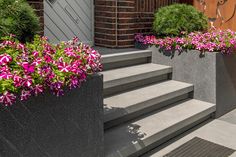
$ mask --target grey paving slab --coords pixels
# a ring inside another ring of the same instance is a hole
[[[236,157],[236,152],[231,155],[229,156],[232,157]]]
[[[171,81],[167,81],[157,84],[151,85],[141,88],[135,90],[110,97],[104,99],[104,111],[105,121],[108,121],[112,119],[116,118],[125,114],[131,113],[151,106],[167,100],[187,93],[192,91],[193,89],[193,85],[186,83],[170,80]]]
[[[221,120],[234,124],[236,124],[236,110],[234,110],[225,115],[219,118]]]
[[[140,49],[132,48],[121,48],[123,49],[119,48],[121,49],[113,48],[109,48],[97,46],[92,47],[99,52],[99,53],[103,55],[104,54],[110,54],[119,53],[131,51],[136,51]]]
[[[109,63],[121,61],[134,59],[146,57],[151,57],[152,55],[152,51],[150,50],[139,50],[135,51],[128,51],[120,53],[113,54],[109,54],[103,55],[102,54],[101,61],[104,65],[104,63]]]
[[[103,74],[104,78],[104,88],[107,88],[121,84],[125,84],[131,82],[144,79],[151,77],[153,77],[165,74],[170,73],[172,70],[170,66],[165,66],[156,64],[148,63],[149,64],[145,64],[128,67],[111,70],[100,72]]]
[[[216,105],[196,100],[190,100],[181,103],[173,107],[150,115],[139,120],[124,124],[106,131],[105,134],[105,157],[125,157],[142,150],[142,149],[151,145],[165,137],[174,133],[184,127],[191,124],[196,121],[214,112],[215,110],[215,106]]]

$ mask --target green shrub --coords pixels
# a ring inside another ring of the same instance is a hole
[[[195,9],[193,6],[184,4],[174,4],[172,5],[160,8],[155,14],[155,19],[153,25],[153,29],[156,34],[160,36],[180,36],[182,31],[188,33],[196,31],[202,31],[207,30],[208,26],[207,17],[202,13]]]
[[[32,40],[34,35],[38,32],[39,28],[39,19],[36,15],[33,9],[26,1],[22,0],[0,0],[0,36],[4,36],[10,34],[14,34],[19,40],[23,42]]]

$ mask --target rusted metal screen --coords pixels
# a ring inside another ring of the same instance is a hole
[[[156,11],[156,9],[160,8],[161,7],[169,5],[174,3],[178,3],[181,1],[179,0],[136,0],[136,4],[135,2],[136,7],[134,8],[136,8],[136,12],[152,12],[152,13]]]
[[[235,31],[236,31],[236,0],[194,0],[194,6],[201,11],[208,17],[210,21],[216,28],[225,29],[231,29]]]

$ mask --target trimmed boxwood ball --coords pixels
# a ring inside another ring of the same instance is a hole
[[[0,36],[6,36],[4,35],[14,34],[20,41],[24,42],[32,40],[34,35],[38,32],[40,27],[39,23],[39,19],[35,13],[33,8],[24,0],[0,0]]]
[[[190,32],[199,31],[203,31],[208,29],[208,24],[207,17],[202,13],[193,7],[194,6],[183,4],[175,4],[158,9],[155,15],[155,17],[153,25],[153,29],[156,34],[160,36],[180,36],[182,31],[183,32],[190,33]]]

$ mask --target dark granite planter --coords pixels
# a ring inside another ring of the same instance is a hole
[[[143,50],[148,49],[150,47],[146,44],[145,44],[135,41],[135,48]]]
[[[214,52],[207,52],[203,54],[196,50],[192,50],[185,52],[180,53],[176,51],[172,52],[161,51],[157,48],[153,46],[154,47],[149,48],[153,50],[152,62],[158,64],[169,65],[173,67],[173,79],[176,80],[194,84],[194,98],[200,100],[210,102],[216,104],[217,111],[216,112],[216,117],[219,117],[232,110],[236,108],[236,54],[228,55],[224,55],[220,53]]]
[[[10,107],[0,107],[0,156],[5,157],[103,157],[103,100],[102,95],[103,85],[102,76],[98,75],[94,75],[78,89],[74,89],[65,93],[65,95],[61,97],[57,97],[51,94],[46,93],[37,97],[33,97],[29,100],[25,102],[19,102]]]

